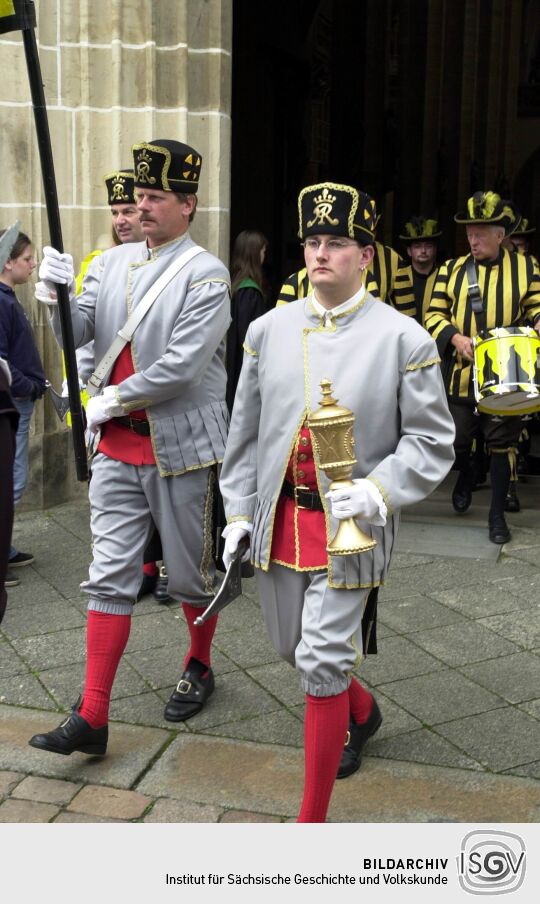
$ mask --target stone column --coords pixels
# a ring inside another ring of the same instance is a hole
[[[38,19],[37,37],[49,117],[65,249],[73,254],[76,267],[95,246],[99,236],[110,231],[110,216],[102,175],[131,163],[131,145],[137,141],[172,137],[194,145],[204,157],[197,214],[191,232],[195,239],[227,262],[229,243],[231,46],[232,42],[232,0],[41,0],[36,4]],[[32,110],[21,35],[15,32],[0,37],[0,101],[3,141],[3,176],[0,197],[1,225],[7,225],[18,217],[39,251],[49,240]],[[23,503],[27,507],[48,507],[87,490],[75,483],[69,435],[58,420],[48,399],[37,404],[31,434],[31,480]],[[45,315],[28,288],[18,293],[32,322],[48,378],[57,386],[61,381],[61,360]]]

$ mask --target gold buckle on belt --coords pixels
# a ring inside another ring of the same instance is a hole
[[[304,485],[294,485],[294,500],[295,504],[298,509],[307,509],[308,507],[299,504],[298,499],[298,491],[301,490],[305,491],[312,492],[308,486]]]
[[[192,687],[192,683],[186,679],[181,678],[179,681],[177,686],[176,691],[181,694],[185,694],[189,693]]]

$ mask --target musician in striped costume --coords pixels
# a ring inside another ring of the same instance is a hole
[[[442,234],[436,220],[415,215],[405,224],[404,233],[398,237],[405,243],[410,262],[399,267],[395,283],[394,296],[397,309],[405,313],[411,308],[409,300],[412,292],[414,298],[414,310],[413,315],[419,323],[423,325],[436,279],[438,268],[437,264],[438,242]]]
[[[441,264],[426,318],[426,327],[436,341],[442,356],[450,344],[455,348],[455,358],[448,388],[450,409],[456,425],[456,466],[460,472],[452,497],[455,510],[462,514],[470,507],[473,478],[470,466],[470,449],[478,427],[482,428],[488,450],[491,454],[490,472],[492,497],[489,518],[489,537],[492,542],[502,544],[512,538],[504,516],[504,507],[521,426],[520,417],[494,417],[481,413],[476,417],[473,383],[473,338],[478,332],[476,320],[468,295],[467,262],[473,258],[488,329],[521,325],[529,319],[540,334],[540,275],[531,258],[502,249],[502,240],[511,229],[514,215],[511,208],[494,192],[478,192],[468,200],[466,211],[455,215],[456,222],[465,224],[471,254]]]

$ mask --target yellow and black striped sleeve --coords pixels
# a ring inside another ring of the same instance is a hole
[[[288,303],[297,299],[306,297],[311,291],[312,288],[307,273],[307,268],[303,269],[290,275],[285,281],[282,286],[277,299],[276,307]]]
[[[406,265],[401,267],[397,271],[394,285],[393,298],[393,305],[399,312],[412,317],[416,317],[416,305],[414,291],[412,265]]]
[[[453,321],[453,316],[456,302],[455,289],[456,282],[455,273],[456,269],[461,270],[458,282],[458,296],[465,274],[465,267],[461,266],[467,258],[460,258],[447,261],[439,268],[425,319],[425,326],[437,343],[440,355],[444,352],[453,335],[461,331]]]
[[[389,246],[384,245],[378,241],[374,243],[375,252],[373,260],[368,269],[372,276],[377,286],[377,293],[373,291],[366,282],[367,289],[377,296],[386,303],[394,305],[394,300],[393,296],[396,278],[399,267],[405,263],[396,251]]]

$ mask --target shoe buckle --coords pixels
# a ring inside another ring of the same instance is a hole
[[[351,739],[351,734],[349,729],[347,732],[345,741],[344,746],[345,747],[349,746]]]
[[[192,687],[192,683],[186,679],[181,678],[178,683],[176,691],[181,694],[185,694],[189,693]]]

